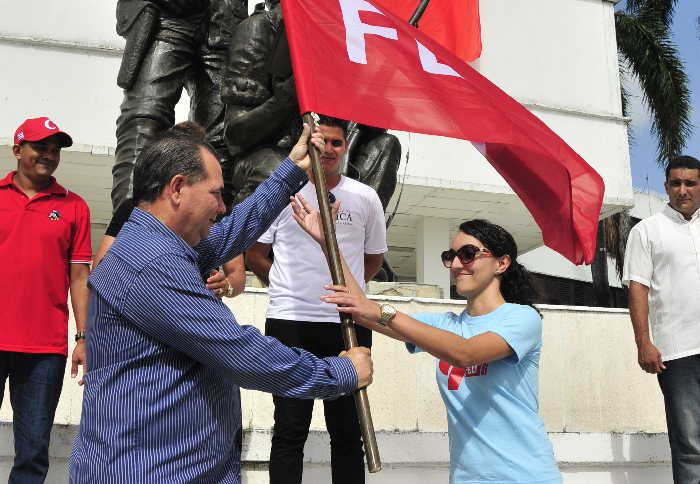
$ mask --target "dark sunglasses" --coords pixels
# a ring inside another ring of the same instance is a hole
[[[447,268],[451,268],[453,262],[455,257],[458,257],[463,266],[469,264],[474,261],[477,255],[481,252],[488,256],[492,255],[489,249],[482,248],[469,244],[468,244],[463,246],[456,251],[453,249],[446,250],[441,253],[441,258],[443,265]]]
[[[335,203],[336,199],[335,195],[332,192],[328,191],[328,198],[329,202],[332,206],[333,203]]]

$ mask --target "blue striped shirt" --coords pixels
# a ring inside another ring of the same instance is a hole
[[[69,469],[71,483],[239,483],[242,430],[239,386],[290,397],[309,398],[329,398],[354,391],[358,379],[349,358],[318,358],[305,351],[284,346],[275,339],[263,336],[255,327],[239,325],[228,308],[205,287],[201,274],[236,256],[258,239],[307,179],[304,172],[286,159],[277,171],[227,217],[212,227],[208,238],[193,249],[155,217],[136,208],[106,256],[90,277],[91,297],[89,319],[88,352],[89,370],[86,377],[80,429],[75,442]]]

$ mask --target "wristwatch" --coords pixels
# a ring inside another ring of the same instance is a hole
[[[86,339],[86,331],[78,331],[75,335],[75,341],[77,342],[82,339]]]
[[[380,307],[380,318],[377,323],[382,326],[387,327],[388,325],[393,319],[397,313],[397,311],[392,305],[386,304],[381,304]]]

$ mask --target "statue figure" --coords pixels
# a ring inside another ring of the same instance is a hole
[[[127,39],[117,84],[125,90],[117,125],[117,146],[113,177],[112,200],[114,209],[131,194],[133,164],[144,146],[158,133],[174,125],[174,108],[180,98],[183,88],[187,89],[191,99],[190,119],[205,127],[208,141],[222,154],[222,167],[230,180],[227,149],[223,138],[225,109],[220,97],[222,73],[232,32],[241,20],[247,17],[247,0],[117,0],[117,33]]]
[[[253,191],[257,185],[273,171],[301,132],[301,119],[298,113],[298,106],[279,0],[268,0],[263,4],[259,4],[253,14],[238,25],[230,44],[222,98],[226,106],[225,139],[233,160],[232,186],[235,192],[234,199],[240,201]],[[396,186],[396,176],[401,154],[401,145],[396,137],[379,128],[362,126],[353,150],[349,155],[349,171],[345,174],[375,188],[385,210]]]

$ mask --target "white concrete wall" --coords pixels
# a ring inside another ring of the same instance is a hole
[[[544,336],[540,380],[540,409],[568,484],[645,483],[663,484],[670,481],[669,460],[661,395],[655,379],[639,370],[627,311],[544,306]],[[446,482],[448,460],[445,412],[434,381],[435,360],[427,354],[409,356],[401,344],[376,335],[373,351],[375,375],[369,394],[375,427],[379,436],[380,451],[387,468],[367,482],[397,482],[399,477],[413,476],[405,482]],[[264,482],[273,408],[271,396],[260,392],[242,391],[243,424],[246,430],[244,458],[248,483]],[[56,416],[51,452],[54,457],[51,483],[65,483],[64,465],[80,420],[82,389],[66,375],[63,394]],[[307,446],[308,473],[306,482],[328,483],[329,460],[321,407],[317,404],[312,422],[313,434]],[[248,289],[244,295],[228,302],[239,322],[263,327],[267,303],[266,290]],[[403,311],[459,311],[464,307],[453,301],[385,297]],[[7,473],[12,453],[9,399],[5,397],[0,414],[0,480]]]

